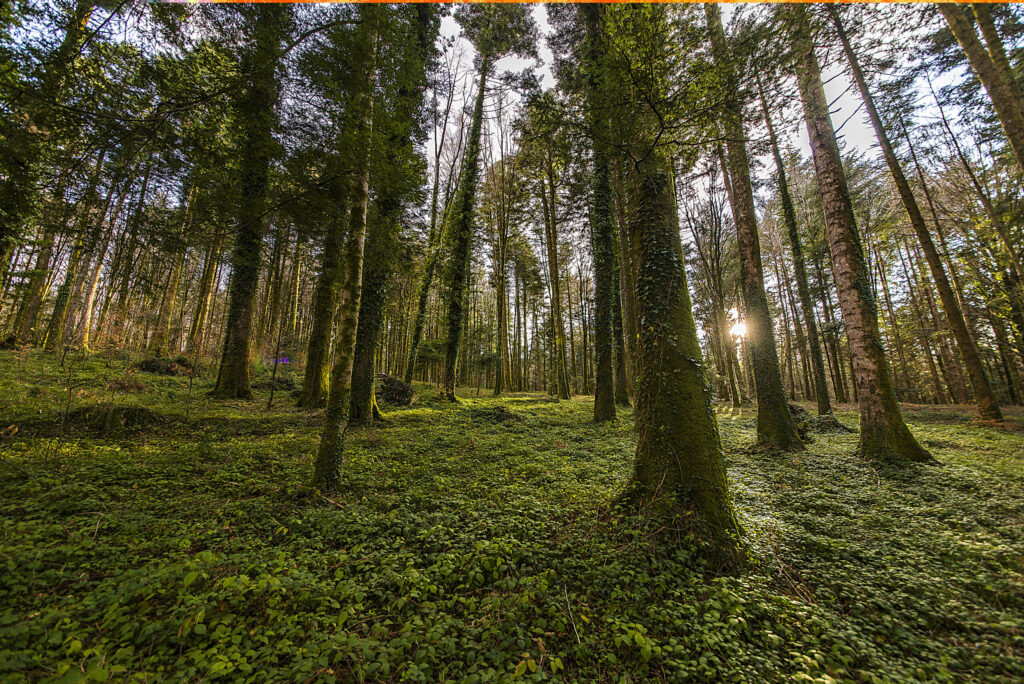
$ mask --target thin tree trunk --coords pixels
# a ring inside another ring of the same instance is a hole
[[[349,417],[351,386],[361,299],[364,249],[366,230],[369,176],[369,151],[373,129],[374,89],[380,16],[384,9],[378,5],[364,5],[359,7],[361,19],[359,47],[363,58],[357,72],[358,84],[349,104],[352,125],[349,132],[353,142],[352,183],[350,194],[349,224],[344,261],[345,272],[340,299],[336,362],[332,370],[330,388],[321,440],[314,466],[313,482],[318,491],[333,492],[339,487],[345,434]]]
[[[811,365],[813,372],[814,392],[819,416],[833,413],[829,397],[820,339],[813,302],[811,297],[806,265],[783,161],[763,90],[758,78],[758,85],[764,118],[768,131],[777,173],[777,180],[790,249],[792,255],[799,299],[807,331]]]

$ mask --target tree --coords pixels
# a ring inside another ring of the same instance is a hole
[[[62,41],[45,63],[36,88],[25,90],[29,93],[15,103],[20,115],[5,117],[2,125],[5,179],[0,184],[0,264],[6,264],[17,240],[35,210],[38,200],[40,166],[44,161],[44,135],[52,133],[58,119],[54,116],[85,38],[88,24],[95,8],[92,0],[76,0],[69,13]],[[4,304],[0,298],[0,311]]]
[[[420,113],[438,26],[436,10],[427,5],[419,4],[409,10],[410,17],[401,24],[408,26],[394,40],[404,48],[395,75],[396,87],[386,117],[380,107],[378,115],[384,125],[375,127],[383,141],[375,170],[376,198],[373,214],[376,224],[370,234],[366,250],[365,278],[358,321],[350,409],[351,423],[370,423],[377,412],[374,394],[374,358],[384,317],[384,310],[394,268],[399,256],[398,236],[403,216],[421,182],[420,158],[415,154],[415,144],[422,136]]]
[[[794,267],[801,310],[807,329],[815,396],[819,415],[827,415],[833,413],[829,398],[817,320],[814,305],[811,297],[806,265],[791,195],[783,161],[763,89],[759,79],[758,86],[763,112],[764,121],[767,129],[777,174],[777,183],[782,211]]]
[[[980,4],[972,4],[976,20],[981,28],[986,45],[978,37],[966,7],[958,4],[938,3],[937,7],[946,20],[955,38],[962,48],[971,66],[984,86],[988,94],[1015,156],[1019,168],[1024,172],[1024,103],[1019,86],[1011,70],[988,8]]]
[[[790,451],[803,449],[803,443],[796,431],[795,423],[789,409],[780,372],[772,321],[765,292],[758,231],[746,145],[741,103],[737,99],[739,91],[717,5],[706,3],[705,10],[715,61],[722,72],[725,98],[722,109],[726,145],[731,205],[737,228],[741,268],[740,272],[746,320],[745,349],[750,352],[758,403],[757,426],[758,442],[769,449]]]
[[[713,125],[711,119],[690,120],[687,113],[701,109],[708,91],[669,91],[667,85],[676,79],[703,84],[709,76],[697,62],[680,73],[669,70],[677,53],[690,54],[699,47],[698,34],[692,22],[682,22],[678,32],[670,32],[663,5],[609,7],[609,33],[622,49],[616,58],[615,75],[628,87],[615,118],[621,124],[630,201],[627,228],[635,274],[639,325],[636,421],[639,437],[629,499],[655,515],[671,514],[682,520],[711,545],[712,553],[725,563],[743,563],[739,543],[740,527],[734,516],[728,490],[723,451],[692,310],[673,195],[672,168],[665,148],[665,137],[692,135]],[[645,65],[643,69],[633,68],[638,59]]]
[[[930,454],[920,446],[905,424],[894,393],[888,361],[879,334],[876,308],[861,242],[853,212],[847,181],[829,112],[819,65],[813,47],[810,23],[803,6],[790,6],[787,10],[797,77],[824,213],[839,299],[848,335],[860,410],[860,451],[865,458],[891,462],[932,461]]]
[[[827,10],[839,38],[874,131],[910,221],[911,226],[923,250],[947,318],[969,376],[980,415],[987,420],[1002,421],[1002,415],[985,371],[974,340],[968,329],[959,303],[947,277],[942,261],[909,183],[903,171],[873,98],[864,74],[841,19],[835,8],[829,5]]]
[[[361,59],[356,62],[357,87],[348,106],[353,113],[352,139],[355,143],[349,195],[348,226],[344,257],[344,277],[340,293],[338,331],[336,343],[336,361],[331,372],[330,389],[321,439],[314,465],[313,484],[321,492],[331,492],[336,490],[340,482],[340,471],[344,446],[344,436],[349,417],[351,386],[362,289],[363,261],[367,221],[370,143],[373,130],[374,96],[379,25],[385,10],[380,5],[360,5],[360,22],[356,50]]]
[[[474,207],[479,171],[480,142],[483,125],[483,111],[487,82],[496,61],[507,54],[530,56],[535,53],[535,27],[524,6],[514,5],[461,5],[456,17],[478,52],[479,81],[465,154],[459,176],[459,183],[447,219],[448,245],[449,249],[445,288],[448,311],[447,316],[444,376],[442,394],[448,401],[455,401],[456,370],[463,327],[465,290],[469,271],[474,222]]]
[[[613,372],[613,297],[619,296],[615,280],[615,243],[611,207],[610,156],[608,146],[605,86],[603,75],[604,43],[601,6],[579,5],[586,24],[586,45],[585,68],[587,76],[587,112],[592,150],[593,176],[591,195],[591,214],[595,293],[595,320],[596,384],[594,420],[598,422],[616,419],[615,390]]]
[[[276,119],[275,111],[280,89],[278,70],[281,45],[290,32],[291,14],[287,6],[262,5],[252,7],[246,19],[252,35],[251,46],[242,52],[240,64],[241,83],[234,104],[238,129],[240,199],[234,247],[231,260],[232,268],[229,305],[223,351],[214,396],[227,399],[251,397],[249,371],[254,304],[262,262],[262,242],[266,220],[265,203],[271,161],[275,152],[273,133]]]

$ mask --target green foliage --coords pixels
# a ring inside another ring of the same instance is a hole
[[[0,440],[0,679],[5,681],[90,679],[424,681],[780,681],[921,681],[1012,680],[1024,676],[1021,518],[1024,489],[1022,433],[974,425],[958,410],[930,408],[907,412],[913,429],[943,464],[897,471],[876,470],[852,455],[857,435],[817,435],[806,453],[784,457],[740,450],[754,438],[755,415],[748,411],[719,414],[734,497],[755,562],[743,576],[711,576],[701,551],[609,506],[630,473],[636,441],[628,408],[613,423],[590,424],[591,399],[551,402],[538,395],[518,394],[498,400],[462,396],[459,406],[433,401],[389,413],[388,427],[351,433],[341,489],[329,502],[316,503],[305,486],[319,420],[280,402],[268,413],[263,401],[234,405],[207,399],[213,372],[190,378],[146,375],[147,388],[125,400],[107,388],[132,359],[57,357],[0,352],[0,416],[19,427],[94,403],[121,401],[145,406],[165,417],[158,427],[128,439],[95,439],[70,431],[62,438],[40,437],[26,429]],[[519,420],[482,420],[480,416],[507,412]],[[855,426],[855,414],[839,413],[841,421]],[[430,398],[436,390],[418,384],[420,395]]]

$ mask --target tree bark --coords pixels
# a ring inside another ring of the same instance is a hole
[[[283,6],[264,5],[253,8],[252,47],[243,56],[240,72],[246,80],[234,104],[241,124],[240,175],[239,179],[241,199],[239,206],[237,232],[232,257],[232,269],[225,337],[217,381],[213,394],[220,399],[251,399],[249,368],[255,298],[262,264],[262,241],[265,230],[265,201],[274,142],[275,107],[278,100],[280,85],[277,72],[280,45],[288,30],[290,10]]]
[[[372,139],[374,94],[379,24],[383,10],[380,5],[361,5],[360,10],[361,21],[358,51],[363,57],[357,67],[358,84],[348,105],[352,115],[351,140],[356,143],[353,149],[352,184],[350,194],[349,225],[344,258],[345,273],[340,295],[340,299],[336,362],[331,373],[330,389],[321,441],[314,465],[313,484],[321,492],[333,492],[339,487],[345,435],[349,417],[351,388],[362,287],[364,247],[366,233],[369,174],[369,151]]]
[[[635,496],[641,505],[657,514],[689,512],[681,518],[693,524],[701,535],[710,540],[725,558],[742,564],[738,541],[741,529],[735,517],[729,495],[722,446],[712,405],[712,392],[707,380],[685,275],[680,240],[671,218],[674,205],[667,162],[652,152],[637,165],[638,201],[629,227],[637,273],[636,288],[640,319],[646,322],[639,330],[639,373],[637,385],[637,424],[639,435],[633,479]]]
[[[872,296],[861,243],[853,212],[846,177],[830,117],[819,65],[814,52],[806,10],[799,6],[790,6],[787,11],[794,22],[792,40],[797,63],[797,79],[825,216],[825,221],[834,265],[836,285],[848,336],[860,411],[860,450],[863,457],[891,462],[932,461],[930,454],[920,446],[905,424],[894,394],[888,362],[879,336],[876,307]]]
[[[745,350],[749,352],[754,376],[757,401],[757,438],[759,444],[771,450],[791,451],[804,449],[804,445],[796,430],[795,422],[789,409],[780,369],[773,324],[766,297],[756,215],[746,147],[741,105],[734,97],[738,91],[717,4],[705,3],[705,10],[715,62],[725,76],[726,99],[722,107],[722,117],[726,138],[726,149],[731,189],[729,195],[736,226],[740,258],[740,272],[746,320]]]
[[[613,370],[613,298],[618,296],[615,286],[615,243],[611,204],[610,155],[605,142],[608,137],[603,93],[605,86],[602,68],[605,47],[602,26],[602,8],[598,5],[584,4],[579,6],[584,15],[586,26],[587,117],[589,126],[594,168],[592,183],[591,211],[593,236],[593,258],[595,293],[595,312],[594,329],[596,385],[594,411],[594,420],[598,422],[616,419],[615,388]]]
[[[968,329],[959,303],[948,280],[940,257],[908,181],[897,158],[868,86],[867,82],[838,13],[830,4],[827,9],[835,27],[883,154],[914,231],[922,248],[951,330],[958,347],[972,387],[980,416],[985,420],[1002,421],[1002,415],[998,403],[987,378],[974,340]],[[904,128],[904,134],[909,145],[910,141]]]

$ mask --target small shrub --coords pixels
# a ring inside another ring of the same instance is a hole
[[[156,358],[146,359],[137,363],[135,367],[141,371],[153,374],[172,376],[188,376],[192,371],[192,365],[189,359],[184,356],[178,356],[173,358]]]
[[[418,396],[412,386],[404,382],[400,379],[396,377],[384,374],[379,374],[380,387],[377,391],[377,401],[397,406],[410,406],[416,403]]]

